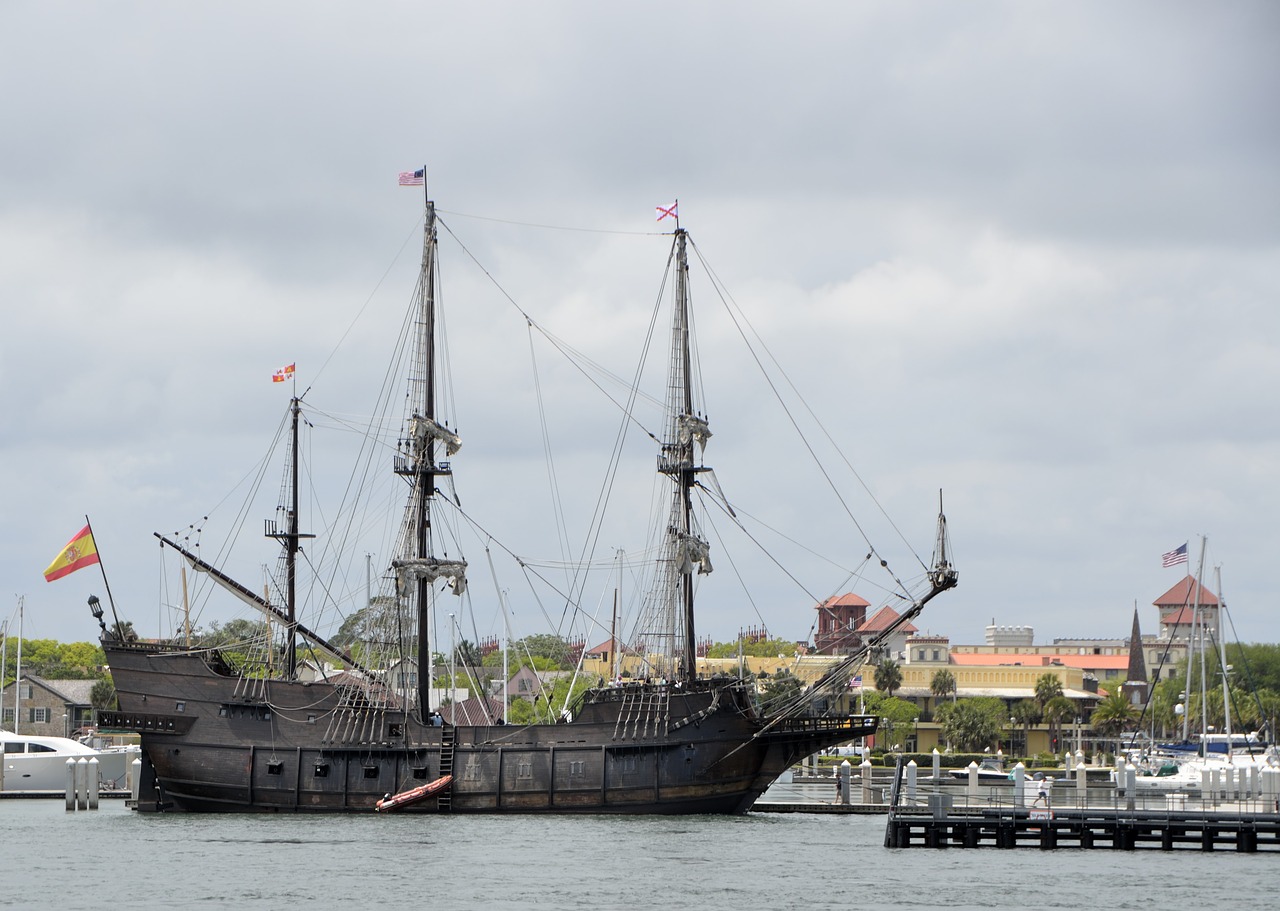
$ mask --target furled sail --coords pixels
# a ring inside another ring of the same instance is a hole
[[[428,441],[441,441],[445,446],[447,456],[452,456],[460,450],[462,444],[459,436],[430,418],[416,414],[411,417],[409,425],[409,435],[413,445],[415,455],[419,455],[424,452]]]
[[[392,565],[396,571],[399,585],[403,592],[412,583],[422,580],[433,582],[441,578],[448,578],[450,587],[455,595],[462,595],[466,589],[466,574],[467,562],[459,560],[444,560],[429,557],[425,558],[411,558],[394,561]]]
[[[681,574],[689,575],[693,573],[694,564],[698,564],[698,574],[710,574],[713,570],[709,557],[709,543],[692,534],[678,533],[677,554]]]
[[[689,414],[682,414],[677,419],[678,439],[681,444],[686,445],[692,442],[697,442],[699,446],[705,450],[706,444],[712,435],[708,423],[705,419]]]

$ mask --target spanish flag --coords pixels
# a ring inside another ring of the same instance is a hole
[[[45,580],[50,582],[90,565],[100,563],[99,558],[91,531],[90,526],[86,526],[72,538],[44,572]]]

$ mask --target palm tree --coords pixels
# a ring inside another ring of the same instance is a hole
[[[1033,699],[1024,699],[1013,705],[1010,716],[1023,726],[1024,734],[1024,748],[1026,753],[1030,754],[1029,730],[1031,725],[1037,723],[1042,715],[1040,707]]]
[[[935,699],[941,699],[949,695],[954,699],[957,692],[957,680],[951,671],[944,668],[936,671],[931,680],[930,689]]]
[[[902,672],[900,667],[894,660],[886,658],[877,665],[874,672],[874,680],[876,689],[891,697],[894,691],[901,687],[902,681]]]
[[[1046,673],[1037,678],[1034,686],[1035,700],[1038,704],[1043,715],[1045,708],[1052,699],[1063,696],[1063,686],[1058,676],[1052,673]]]
[[[1042,717],[1050,726],[1050,736],[1056,753],[1056,745],[1061,743],[1061,728],[1063,720],[1077,715],[1076,703],[1060,694],[1048,700],[1043,708]]]
[[[1091,721],[1095,731],[1105,737],[1117,737],[1133,723],[1137,716],[1135,708],[1131,705],[1122,691],[1118,687],[1110,695],[1096,706],[1092,714]]]

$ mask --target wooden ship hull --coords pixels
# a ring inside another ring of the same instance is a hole
[[[103,726],[140,734],[143,756],[139,811],[252,812],[371,812],[385,796],[452,774],[451,786],[400,813],[531,813],[744,814],[777,777],[804,755],[875,732],[874,716],[795,717],[770,727],[755,711],[747,687],[735,680],[695,681],[692,685],[634,684],[592,690],[567,721],[555,724],[462,726],[449,724],[447,706],[441,726],[423,725],[412,712],[361,705],[355,693],[337,684],[244,678],[231,672],[213,652],[106,638],[103,642],[118,692],[119,711],[104,713]]]

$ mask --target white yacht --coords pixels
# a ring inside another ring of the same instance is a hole
[[[116,790],[125,788],[128,765],[137,753],[137,747],[95,749],[71,738],[52,736],[21,734],[0,730],[0,742],[3,746],[3,768],[0,772],[0,789],[5,793],[65,793],[67,782],[67,759],[97,759],[97,785],[100,790]]]

